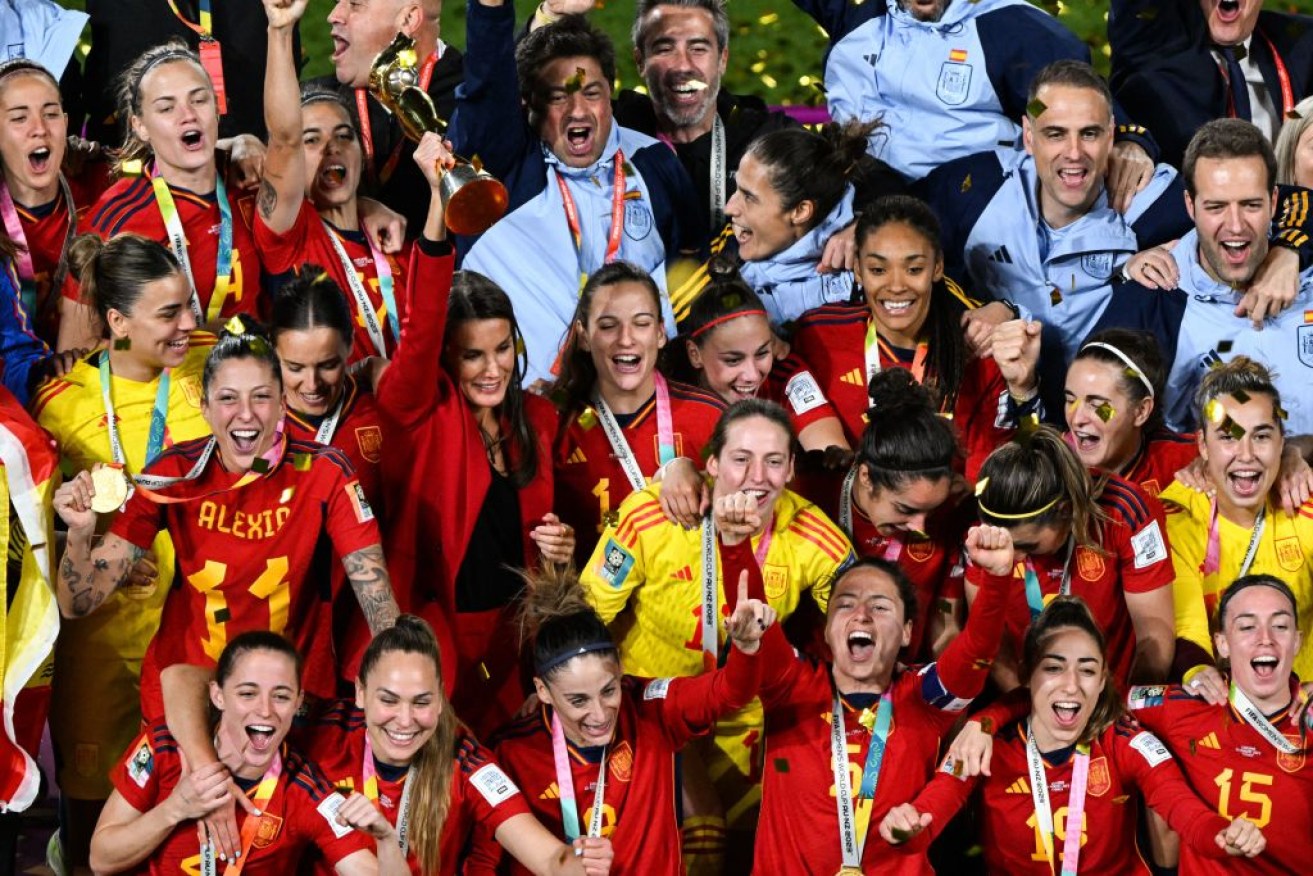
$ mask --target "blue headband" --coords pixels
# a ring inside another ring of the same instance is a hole
[[[617,645],[611,641],[597,641],[569,649],[538,664],[536,671],[537,676],[542,677],[548,672],[576,657],[591,653],[606,651],[617,651]]]

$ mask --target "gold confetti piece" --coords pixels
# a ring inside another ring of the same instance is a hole
[[[771,12],[763,15],[758,18],[758,23],[763,26],[769,26],[777,24],[779,21],[779,14]]]
[[[141,176],[144,171],[143,162],[137,159],[122,162],[120,166],[121,173],[126,176]]]
[[[310,470],[312,466],[312,457],[307,453],[298,453],[293,455],[293,466],[296,471],[301,472],[305,472]]]
[[[1277,406],[1276,411],[1279,418],[1284,421],[1288,419],[1288,413],[1283,407]],[[1313,710],[1308,714],[1313,715]]]
[[[626,175],[631,177],[637,175],[635,169],[633,165],[626,160],[622,165],[623,170]]]
[[[1216,351],[1220,354],[1225,354],[1230,352],[1233,348],[1233,340],[1222,340],[1217,344]]]
[[[776,79],[772,76],[768,74],[764,74],[760,77],[760,81],[768,88],[774,89],[778,84]]]
[[[766,63],[764,60],[753,63],[750,67],[750,71],[754,74],[761,74],[766,68]]]
[[[864,708],[859,717],[858,723],[862,726],[869,732],[873,732],[876,718],[876,713],[869,708]]]
[[[475,153],[470,162],[476,173],[481,172],[484,166],[479,155]]]
[[[131,342],[130,338],[116,338],[114,341],[114,350],[125,351],[131,349]]]
[[[960,193],[966,193],[972,188],[973,182],[971,174],[968,174],[964,179],[960,187]]]
[[[269,348],[266,342],[261,338],[253,336],[249,342],[250,349],[257,355],[262,356],[269,355]]]
[[[1051,291],[1050,295],[1051,305],[1055,307],[1061,303],[1063,299],[1062,295],[1059,289],[1055,286]]]
[[[1109,403],[1103,402],[1094,410],[1103,423],[1109,422],[1115,415],[1115,410]]]
[[[1233,440],[1240,440],[1246,434],[1246,430],[1228,417],[1223,424],[1223,430],[1229,434]]]
[[[230,334],[239,336],[245,333],[245,325],[238,316],[234,316],[225,323],[224,329]]]
[[[777,772],[782,773],[789,773],[789,763],[787,759],[783,758],[776,758],[774,761],[774,765]]]
[[[901,843],[906,841],[915,835],[912,831],[894,827],[891,827],[890,830],[892,839],[896,843]]]
[[[1211,399],[1206,403],[1204,411],[1206,419],[1210,422],[1216,424],[1220,424],[1227,417],[1225,409],[1219,400],[1215,399]]]
[[[1233,398],[1242,405],[1248,403],[1250,396],[1242,389],[1237,389],[1232,394]]]
[[[567,95],[573,94],[581,90],[586,74],[586,70],[581,67],[576,67],[576,71],[564,84],[564,89]]]
[[[254,471],[259,474],[265,474],[269,472],[270,468],[270,463],[264,457],[258,457],[253,462],[251,468]]]
[[[975,486],[975,494],[977,497],[981,496],[988,486],[990,480],[988,476],[978,480]]]
[[[1047,108],[1046,104],[1037,98],[1028,103],[1027,108],[1028,115],[1032,118],[1037,118],[1045,112]]]
[[[482,662],[479,664],[479,668],[484,680],[486,681],[490,680],[491,676],[490,672],[487,668],[485,663]]]
[[[280,496],[279,504],[287,504],[293,496],[295,492],[295,488],[289,486],[283,490]]]
[[[743,297],[737,292],[731,291],[724,294],[721,298],[721,307],[727,310],[731,310],[740,306],[743,302]]]

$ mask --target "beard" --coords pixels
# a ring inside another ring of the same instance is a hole
[[[683,104],[676,101],[672,88],[663,81],[647,81],[649,93],[658,116],[667,119],[676,127],[690,127],[702,122],[710,112],[714,112],[716,100],[719,90],[719,79],[707,82],[707,87],[699,93],[699,100],[691,104]]]

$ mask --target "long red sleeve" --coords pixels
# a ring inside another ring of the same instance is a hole
[[[377,401],[403,424],[415,424],[431,413],[440,399],[451,390],[450,381],[441,366],[441,355],[454,269],[454,256],[449,244],[420,239],[412,249],[409,273],[409,301],[402,323],[400,341],[391,363],[375,390]]]
[[[679,749],[692,738],[708,733],[719,718],[746,706],[756,697],[760,684],[763,647],[753,654],[746,654],[730,644],[725,666],[699,676],[655,680],[645,689],[643,697],[661,700],[659,716],[673,748]]]
[[[937,662],[940,677],[947,689],[960,699],[972,699],[982,691],[988,677],[994,654],[998,651],[1003,633],[1009,590],[1013,585],[1013,578],[985,574],[981,591],[971,608],[966,625],[961,634],[949,644]]]

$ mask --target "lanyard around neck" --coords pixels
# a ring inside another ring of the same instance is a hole
[[[625,159],[622,151],[617,149],[612,161],[613,173],[611,221],[603,263],[609,264],[618,257],[623,236],[626,187]],[[580,290],[589,275],[584,262],[582,227],[578,211],[565,176],[559,169],[553,169],[562,199],[567,223],[575,250],[580,276]]]
[[[367,332],[379,356],[386,357],[388,353],[386,338],[373,304],[365,288],[365,283],[345,249],[338,233],[329,223],[321,219],[344,273]],[[385,256],[366,235],[366,239],[379,283],[379,293],[383,300],[387,323],[394,343],[399,342],[399,334],[392,271]]]
[[[844,712],[845,706],[837,691],[832,699],[831,726],[831,745],[836,804],[840,832],[841,852],[845,872],[851,869],[858,873],[862,872],[862,857],[870,824],[868,820],[866,832],[858,833],[856,822],[856,809],[851,783]],[[891,726],[893,709],[890,691],[886,689],[881,695],[872,725],[868,727],[872,733],[866,756],[858,798],[870,801],[874,799]]]
[[[155,459],[163,449],[167,424],[168,406],[172,369],[164,368],[159,375],[157,391],[152,411],[143,469]],[[127,461],[120,434],[112,394],[112,377],[110,363],[110,352],[106,350],[100,354],[98,368],[103,404],[105,410],[112,461],[121,466],[127,467]]]
[[[158,173],[150,179],[159,211],[165,226],[169,248],[184,270],[192,290],[190,305],[197,322],[203,324],[216,321],[221,314],[228,293],[232,263],[233,239],[233,217],[221,176],[216,176],[215,196],[221,219],[214,283],[208,307],[202,310],[194,273],[188,254],[188,243],[177,206],[167,182]]]
[[[366,728],[365,735],[362,775],[363,792],[368,799],[377,806],[380,797],[379,782],[372,744]],[[409,807],[413,783],[413,767],[407,769],[396,821],[396,834],[403,856],[408,853]]]
[[[597,392],[594,396],[593,405],[600,423],[611,447],[614,457],[621,467],[633,491],[643,490],[647,483],[635,454],[625,438],[623,430],[601,394]],[[658,432],[658,465],[664,465],[675,458],[675,450],[670,399],[667,381],[658,371],[654,375],[656,413]]]
[[[580,836],[579,816],[568,749],[559,717],[553,710],[551,725],[554,764],[563,823],[567,841],[572,842]],[[608,749],[604,747],[598,775],[587,835],[596,838],[601,836],[603,816]]]
[[[1070,791],[1060,874],[1064,876],[1074,876],[1078,869],[1090,759],[1088,745],[1078,745],[1073,762],[1073,773]],[[1052,873],[1056,870],[1054,824],[1046,769],[1028,721],[1026,750],[1032,797],[1042,844]]]

